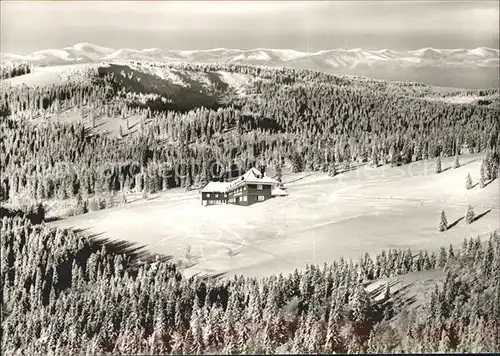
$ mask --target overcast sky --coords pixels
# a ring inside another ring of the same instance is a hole
[[[426,47],[453,48],[499,47],[499,1],[493,1],[330,1],[275,1],[230,1],[139,2],[97,1],[2,1],[1,6],[1,52],[25,53],[48,48],[63,48],[81,42],[88,42],[113,48],[134,48],[139,49],[157,47],[164,49],[257,48],[289,48],[306,51],[337,48],[351,48],[408,50]]]

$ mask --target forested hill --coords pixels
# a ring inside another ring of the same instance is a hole
[[[43,225],[34,225],[20,217],[5,217],[0,222],[2,260],[0,274],[2,282],[2,355],[26,354],[34,355],[198,354],[213,353],[236,354],[244,353],[259,354],[289,353],[494,352],[499,350],[500,290],[500,239],[496,232],[487,240],[465,239],[461,246],[442,247],[439,254],[406,250],[389,250],[372,257],[368,255],[358,261],[341,260],[321,266],[313,265],[291,274],[258,278],[236,277],[232,279],[202,278],[184,278],[176,266],[161,260],[150,263],[141,263],[130,255],[102,247],[94,241],[67,230],[55,230]],[[443,276],[441,281],[430,286],[420,305],[412,305],[416,296],[394,288],[390,283],[383,283],[381,287],[370,291],[364,288],[367,282],[410,272],[424,278],[426,273]]]
[[[294,171],[311,170],[327,170],[334,174],[356,162],[374,164],[399,164],[442,155],[455,155],[466,149],[472,152],[491,150],[492,163],[498,161],[499,125],[498,90],[457,90],[430,87],[416,83],[391,82],[332,75],[300,69],[274,69],[247,65],[129,62],[57,71],[57,80],[47,85],[3,85],[0,99],[1,169],[2,175],[0,199],[28,196],[37,200],[76,197],[83,201],[107,192],[132,189],[149,193],[177,186],[196,187],[211,179],[226,179],[234,168],[244,169],[259,163],[276,167],[291,166]],[[38,72],[29,73],[12,79],[27,77]],[[110,128],[104,132],[101,126]]]

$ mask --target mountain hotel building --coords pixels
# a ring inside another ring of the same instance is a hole
[[[202,205],[231,204],[247,206],[258,202],[262,202],[277,196],[284,196],[289,194],[279,187],[279,182],[276,180],[263,174],[256,168],[251,168],[250,170],[238,178],[230,182],[209,182],[201,191],[201,199]]]

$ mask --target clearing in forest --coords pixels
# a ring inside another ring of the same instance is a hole
[[[307,264],[320,264],[340,258],[359,258],[366,252],[373,253],[390,248],[437,251],[450,243],[460,244],[465,237],[485,236],[499,228],[499,180],[492,181],[483,188],[478,185],[482,154],[461,156],[461,167],[453,169],[454,157],[442,158],[443,173],[435,174],[435,158],[398,167],[383,166],[374,169],[366,165],[331,178],[325,173],[308,173],[286,174],[283,179],[290,195],[247,207],[230,205],[201,206],[198,192],[184,193],[177,189],[145,200],[139,199],[126,205],[73,217],[51,223],[58,227],[86,229],[86,233],[97,234],[103,238],[125,240],[145,246],[151,252],[174,256],[186,266],[185,274],[206,273],[221,273],[255,275],[266,275],[290,272]],[[438,227],[441,210],[445,210],[451,229],[439,233]],[[463,218],[468,204],[473,206],[477,219],[473,224],[466,224]],[[465,179],[470,171],[474,187],[470,190],[465,189]]]

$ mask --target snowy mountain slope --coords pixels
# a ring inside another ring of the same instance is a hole
[[[34,64],[47,66],[77,63],[86,63],[95,61],[99,61],[104,57],[112,52],[112,49],[87,43],[80,43],[71,47],[67,47],[63,49],[50,49],[37,51],[27,55],[11,54],[2,54],[0,58],[4,61],[26,61]]]
[[[63,49],[77,58],[84,58],[85,60],[98,61],[104,56],[109,55],[113,51],[112,49],[87,43],[80,43],[68,48]]]
[[[181,61],[205,63],[215,62],[283,67],[301,68],[345,74],[369,76],[380,79],[415,80],[428,84],[456,86],[457,81],[448,80],[459,72],[459,85],[466,87],[486,86],[498,86],[499,49],[481,47],[473,49],[447,49],[425,48],[409,51],[396,51],[388,49],[375,50],[353,49],[335,49],[312,52],[303,52],[290,49],[273,49],[259,48],[247,50],[221,48],[206,50],[175,51],[152,48],[139,50],[126,48],[116,50],[87,43],[81,43],[60,50],[54,49],[39,51],[27,55],[9,54],[2,54],[1,59],[5,61],[26,61],[38,65],[55,65],[104,61],[112,62],[133,60],[140,61],[150,60],[155,61]],[[444,74],[434,77],[440,71]]]
[[[412,51],[398,52],[387,49],[378,50],[348,49],[340,49],[324,50],[316,52],[303,52],[290,49],[270,49],[260,48],[248,50],[228,49],[222,48],[207,50],[177,51],[154,48],[140,50],[125,48],[116,50],[87,43],[81,43],[62,49],[50,49],[36,52],[27,55],[11,54],[4,54],[3,58],[7,60],[25,60],[35,63],[51,64],[57,62],[117,60],[128,60],[132,59],[143,60],[171,60],[175,59],[198,62],[228,62],[238,63],[257,62],[270,65],[289,65],[297,61],[302,62],[308,58],[312,58],[316,61],[321,61],[334,67],[343,66],[351,66],[361,63],[396,61],[411,64],[421,63],[425,61],[437,64],[458,62],[463,61],[478,64],[491,63],[491,59],[499,59],[499,50],[483,47],[472,49],[446,49],[424,48]]]
[[[105,61],[124,60],[154,60],[154,53],[150,53],[138,50],[131,49],[125,48],[126,49],[121,49],[113,52],[101,58],[101,60]]]

